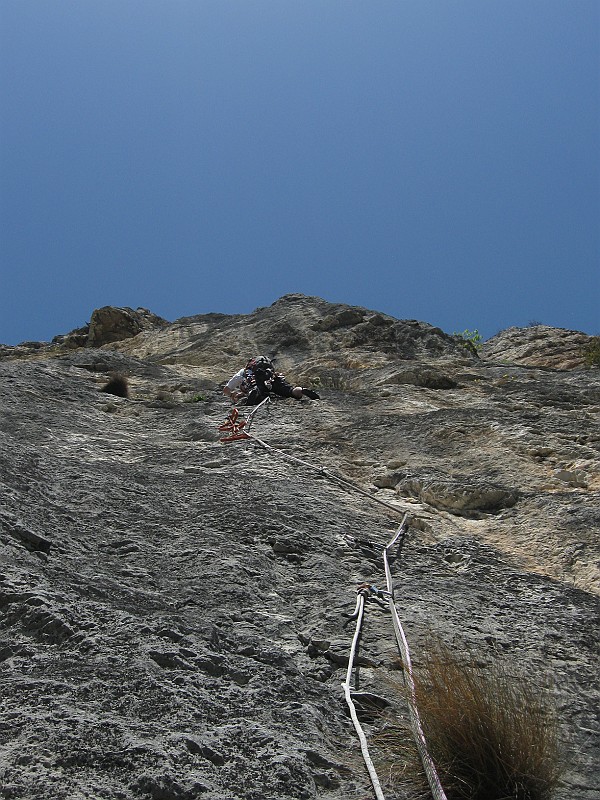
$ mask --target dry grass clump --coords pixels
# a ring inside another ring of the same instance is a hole
[[[129,398],[129,386],[127,377],[119,373],[115,373],[110,376],[108,382],[99,390],[102,392],[112,394],[124,398]]]
[[[537,688],[524,679],[508,675],[499,663],[484,669],[470,663],[466,664],[445,646],[436,643],[428,653],[423,667],[415,672],[415,686],[418,708],[429,751],[437,769],[443,787],[449,800],[550,800],[559,781],[558,725],[543,688]],[[391,749],[397,746],[401,758],[406,756],[406,730],[389,729],[379,737],[389,758]],[[408,771],[415,772],[416,750],[411,765]]]

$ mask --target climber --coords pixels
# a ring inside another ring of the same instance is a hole
[[[245,405],[257,405],[272,393],[285,398],[292,397],[299,400],[304,396],[314,400],[320,399],[318,393],[310,389],[298,386],[293,387],[287,382],[282,374],[276,373],[272,361],[264,356],[258,356],[249,360],[245,367],[239,370],[228,382],[224,388],[224,394],[231,398],[232,402],[236,403],[240,401]]]

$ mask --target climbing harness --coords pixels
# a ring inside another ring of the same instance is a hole
[[[398,648],[402,660],[404,679],[408,689],[408,706],[412,731],[430,788],[434,800],[447,800],[433,761],[429,753],[417,706],[416,692],[408,643],[394,601],[394,591],[388,555],[391,549],[399,542],[401,548],[407,529],[406,521],[409,514],[405,513],[400,526],[382,552],[386,582],[386,590],[380,589],[368,582],[361,583],[357,588],[357,600],[355,610],[348,620],[356,620],[355,632],[352,640],[345,682],[342,686],[352,721],[358,736],[363,757],[377,800],[385,800],[381,785],[368,750],[367,740],[357,715],[351,684],[356,652],[361,633],[366,601],[370,599],[388,602]],[[396,513],[403,513],[400,508],[380,499],[348,480],[339,477],[325,469],[271,446],[249,432],[251,423],[258,410],[269,402],[267,397],[244,419],[240,419],[238,410],[234,408],[225,422],[219,429],[230,434],[220,440],[225,443],[245,439],[252,440],[264,448],[288,460],[308,468],[346,488],[352,489]]]

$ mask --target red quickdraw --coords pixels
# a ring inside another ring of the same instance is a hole
[[[243,428],[247,425],[247,420],[243,418],[239,419],[239,412],[237,408],[233,408],[224,423],[219,426],[219,431],[228,433],[230,435],[220,438],[220,442],[230,442],[249,438],[248,434],[243,431]]]
[[[270,403],[270,398],[266,397],[257,405],[253,409],[245,418],[240,418],[238,408],[233,408],[229,414],[225,422],[219,426],[219,431],[228,433],[228,436],[220,438],[221,442],[226,443],[251,438],[248,432],[252,424],[253,418],[258,411]],[[242,430],[246,427],[247,431]]]

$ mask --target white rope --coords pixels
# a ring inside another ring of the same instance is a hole
[[[409,693],[408,703],[412,729],[415,740],[434,800],[447,800],[433,761],[429,753],[418,710],[414,680],[408,643],[394,602],[392,578],[388,558],[388,552],[405,532],[406,521],[408,514],[404,513],[402,522],[394,536],[382,551],[390,611],[398,647],[404,666],[404,677]],[[366,737],[358,719],[354,703],[351,696],[350,682],[356,648],[362,625],[365,597],[359,592],[355,614],[357,614],[357,625],[352,644],[345,684],[342,684],[352,720],[359,738],[362,754],[378,800],[385,800],[377,774],[369,754]],[[396,513],[402,513],[402,509],[373,496],[370,492],[324,469],[272,446],[247,431],[246,436],[264,448],[278,454],[284,458],[313,470],[345,487],[352,489]],[[248,418],[249,422],[266,400],[255,408]]]
[[[350,685],[352,674],[356,650],[361,631],[364,611],[365,598],[363,594],[359,592],[355,611],[353,615],[357,618],[355,633],[352,642],[345,682],[342,685],[353,724],[359,739],[362,755],[370,777],[377,800],[385,800],[375,768],[369,753],[367,740],[361,725],[358,719],[354,702],[352,698]]]
[[[271,402],[269,396],[266,396],[260,403],[255,406],[251,412],[247,415],[246,420],[246,426],[247,428],[246,433],[248,433],[252,424],[253,418],[260,408],[267,405]]]
[[[405,530],[406,515],[398,530],[392,539],[383,550],[383,557],[387,588],[389,595],[389,606],[398,647],[404,665],[403,676],[408,689],[408,703],[411,725],[416,744],[434,800],[447,800],[446,796],[433,761],[429,753],[418,710],[416,696],[416,692],[408,643],[395,605],[393,593],[393,584],[388,559],[388,552]]]
[[[254,416],[262,406],[270,402],[270,398],[266,397],[263,401],[253,408],[252,412],[246,417],[245,438],[251,439],[264,448],[278,454],[283,458],[292,461],[315,471],[331,480],[336,482],[341,485],[351,489],[369,498],[370,500],[383,506],[395,513],[402,514],[403,510],[392,504],[375,497],[372,493],[346,479],[337,476],[324,468],[307,461],[291,455],[267,443],[249,432],[252,422]]]
[[[379,504],[396,513],[402,514],[404,510],[374,496],[370,492],[343,478],[338,477],[324,468],[320,467],[302,459],[298,458],[270,445],[252,434],[247,433],[247,437],[264,448],[278,454],[285,459],[298,463],[313,470],[333,481],[347,488],[349,488],[367,497],[372,501]]]

